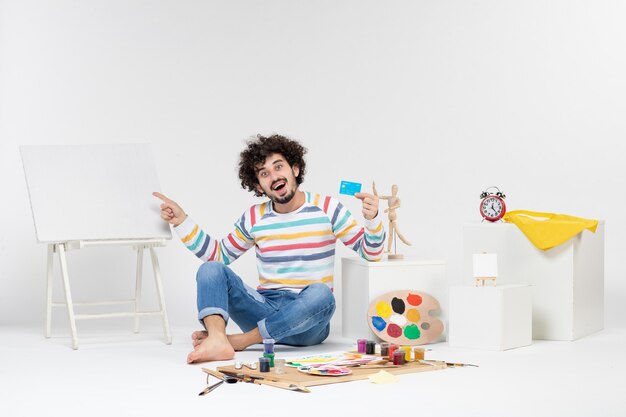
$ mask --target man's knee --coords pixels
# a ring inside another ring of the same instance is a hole
[[[327,285],[323,284],[313,284],[306,287],[305,291],[307,296],[310,300],[311,304],[323,306],[332,306],[334,311],[335,305],[335,299],[332,291]]]
[[[227,275],[225,272],[226,266],[221,263],[212,261],[203,263],[199,268],[196,275],[196,280],[198,284],[212,282],[219,280],[226,279]]]

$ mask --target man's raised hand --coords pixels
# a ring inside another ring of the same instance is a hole
[[[374,219],[378,213],[379,201],[379,197],[368,193],[355,193],[354,196],[362,201],[362,212],[365,219],[370,220]]]
[[[174,226],[178,226],[186,219],[187,215],[179,205],[174,201],[168,198],[162,194],[158,192],[153,192],[152,195],[158,198],[164,202],[160,206],[160,212],[161,218]]]

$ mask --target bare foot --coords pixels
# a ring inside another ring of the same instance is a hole
[[[217,335],[210,338],[206,337],[194,347],[194,351],[189,354],[187,358],[187,363],[195,363],[233,359],[235,351],[229,342],[225,335]]]
[[[244,340],[243,334],[230,334],[232,335],[227,335],[229,342],[235,351],[241,351],[245,350],[248,346]]]
[[[253,331],[241,334],[235,334],[227,335],[228,341],[235,351],[242,351],[254,344],[259,343],[263,340],[260,336],[256,337],[251,333],[255,332],[254,329]],[[255,329],[257,334],[258,330]]]
[[[196,331],[194,332],[193,332],[191,337],[192,339],[192,343],[194,347],[198,346],[208,335],[208,331]]]

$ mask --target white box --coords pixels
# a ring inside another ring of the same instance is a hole
[[[531,284],[533,304],[533,339],[574,340],[602,329],[604,321],[604,222],[600,220],[595,234],[585,230],[565,243],[547,251],[540,250],[532,244],[516,225],[507,223],[474,223],[464,225],[464,276],[470,281],[472,274],[472,254],[485,252],[498,254],[498,273],[497,284]]]
[[[342,258],[342,336],[354,339],[365,338],[376,340],[375,336],[368,326],[367,313],[370,302],[385,293],[397,290],[415,290],[429,294],[439,301],[442,312],[440,318],[446,325],[447,313],[447,300],[448,294],[444,261],[435,261],[410,259],[392,261],[368,262],[360,258]],[[437,341],[445,341],[445,330],[443,334]]]
[[[450,291],[450,303],[448,340],[451,347],[473,348],[491,350],[505,350],[530,345],[532,341],[532,303],[531,299],[532,291],[530,285],[500,285],[495,287],[453,286]]]

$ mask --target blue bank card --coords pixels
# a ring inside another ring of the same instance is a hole
[[[339,194],[352,195],[361,191],[362,184],[360,183],[346,181],[342,180],[341,182]]]

